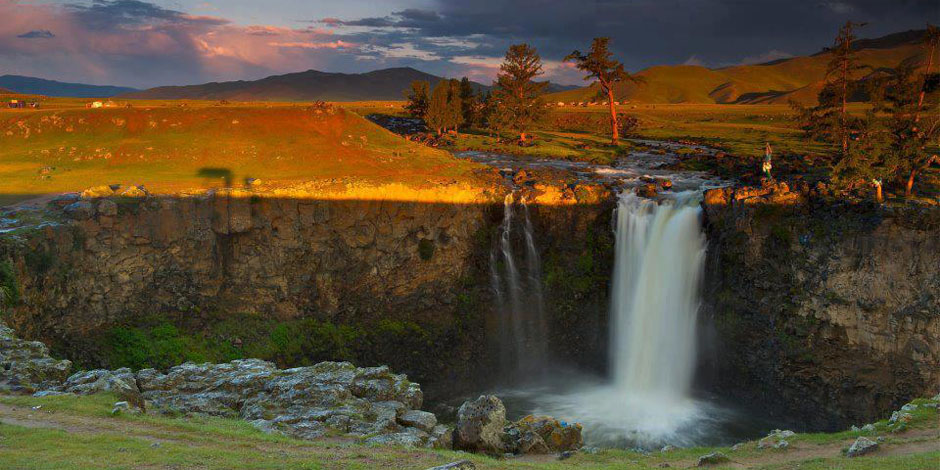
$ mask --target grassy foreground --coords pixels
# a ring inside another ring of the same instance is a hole
[[[31,398],[0,395],[0,460],[2,468],[12,470],[93,468],[108,469],[368,469],[385,468],[418,470],[463,459],[470,459],[481,469],[573,469],[622,470],[656,468],[665,463],[675,468],[694,467],[699,456],[719,450],[732,459],[729,463],[709,468],[813,469],[935,469],[940,461],[937,408],[920,408],[912,412],[914,418],[903,432],[891,433],[884,421],[876,423],[876,434],[886,438],[876,453],[851,459],[843,456],[843,452],[861,432],[853,431],[831,434],[801,434],[791,438],[789,448],[778,450],[757,450],[755,442],[745,443],[736,452],[726,448],[679,449],[648,454],[618,450],[603,450],[595,454],[579,453],[564,461],[551,456],[498,459],[464,453],[361,445],[353,440],[335,438],[316,441],[304,441],[264,434],[243,421],[217,418],[110,415],[113,396]]]

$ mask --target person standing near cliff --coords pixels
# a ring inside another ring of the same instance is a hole
[[[769,180],[774,180],[771,174],[772,166],[772,148],[769,142],[766,142],[765,151],[765,155],[763,161],[762,167],[762,171]]]

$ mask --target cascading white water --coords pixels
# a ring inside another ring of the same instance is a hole
[[[545,360],[547,335],[547,328],[544,316],[544,303],[541,285],[541,262],[535,242],[529,209],[523,196],[521,200],[525,246],[525,264],[522,273],[513,248],[514,197],[509,193],[504,200],[504,215],[500,228],[498,244],[490,256],[490,275],[499,316],[502,372],[510,378],[519,378],[539,372]],[[502,260],[502,273],[497,260]]]
[[[586,439],[594,445],[635,446],[653,447],[667,443],[678,445],[694,445],[710,432],[713,409],[692,399],[690,393],[696,358],[696,326],[699,303],[699,289],[705,254],[705,240],[701,228],[697,192],[682,193],[661,202],[638,197],[631,192],[625,192],[620,198],[617,209],[615,266],[612,281],[610,357],[611,381],[605,384],[577,387],[569,393],[539,396],[540,408],[535,410],[583,423]]]
[[[685,398],[690,390],[695,361],[697,311],[699,307],[699,289],[705,252],[705,243],[700,224],[700,208],[686,196],[660,203],[626,192],[618,202],[615,265],[612,284],[611,329],[611,369],[615,387],[633,399],[647,399],[654,402],[672,402]]]

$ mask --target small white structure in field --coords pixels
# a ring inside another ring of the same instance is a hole
[[[95,101],[91,103],[90,104],[89,108],[101,108],[105,105],[100,101]]]

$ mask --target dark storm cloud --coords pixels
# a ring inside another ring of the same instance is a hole
[[[858,32],[861,37],[872,37],[907,29],[922,28],[928,21],[939,22],[940,8],[935,0],[592,0],[581,2],[534,0],[476,0],[472,2],[441,1],[432,11],[414,18],[400,13],[382,18],[345,19],[340,25],[383,28],[355,35],[361,41],[370,36],[381,37],[383,41],[409,42],[440,55],[454,54],[499,55],[510,43],[524,41],[534,44],[546,58],[558,60],[573,49],[586,47],[594,36],[611,35],[614,51],[633,69],[659,64],[684,62],[692,58],[705,65],[716,66],[738,63],[747,58],[813,53],[829,44],[839,26],[849,20],[870,23]],[[435,37],[461,38],[473,37],[478,45],[472,49],[429,43]]]
[[[51,31],[47,30],[34,30],[19,35],[16,37],[26,39],[50,39],[56,37]]]
[[[186,25],[200,24],[215,25],[227,24],[227,20],[211,17],[193,17],[182,12],[164,8],[152,3],[136,0],[94,0],[89,4],[77,3],[69,4],[68,8],[74,12],[76,18],[89,28],[103,30],[119,27],[144,25],[156,23]]]

